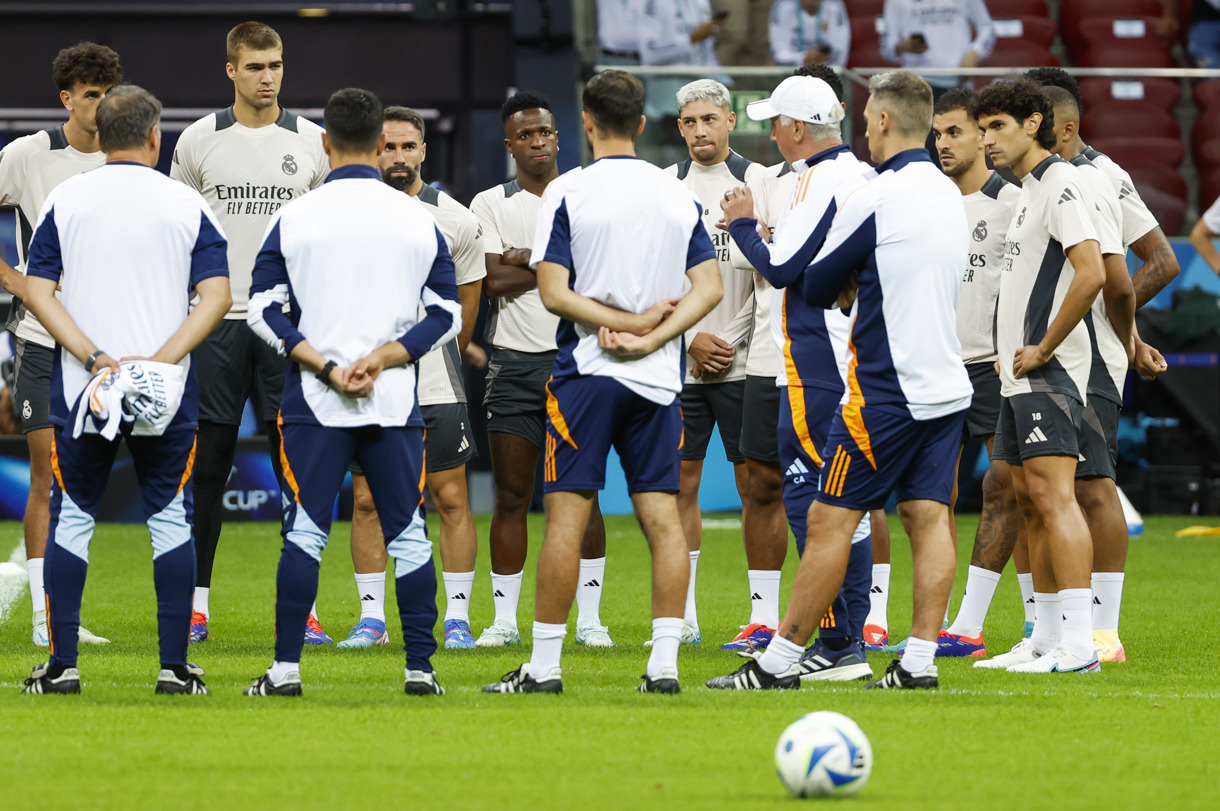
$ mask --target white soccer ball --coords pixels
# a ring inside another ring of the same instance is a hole
[[[872,766],[872,751],[868,738],[853,720],[837,712],[819,711],[802,716],[785,729],[778,740],[775,752],[775,761],[779,779],[793,796],[801,798],[850,795],[858,792],[868,780]]]

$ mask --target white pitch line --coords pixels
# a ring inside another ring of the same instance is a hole
[[[25,557],[24,540],[16,546],[7,562],[19,568],[21,572],[10,574],[6,573],[0,574],[0,624],[4,623],[12,612],[12,608],[25,592],[28,581],[28,575],[25,568]]]

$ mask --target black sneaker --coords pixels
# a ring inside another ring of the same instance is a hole
[[[445,695],[445,688],[436,680],[435,673],[409,669],[406,673],[404,688],[405,693],[409,695]]]
[[[173,668],[164,668],[160,670],[154,694],[210,694],[201,677],[206,673],[201,667],[189,662],[184,666],[180,666]]]
[[[781,674],[772,675],[761,668],[756,660],[752,658],[733,673],[712,678],[706,682],[706,686],[711,689],[736,690],[754,690],[799,689],[801,670],[799,664],[794,664]]]
[[[77,694],[81,693],[79,672],[77,668],[64,668],[60,666],[53,670],[48,662],[34,667],[29,678],[24,681],[22,693],[27,694]]]
[[[637,688],[640,693],[680,694],[680,688],[678,677],[678,672],[676,668],[662,668],[658,677],[654,679],[646,675],[642,676],[643,683]]]
[[[243,695],[250,696],[302,696],[301,682],[299,673],[295,672],[287,674],[280,682],[273,682],[266,672],[256,679],[254,684],[243,691]]]
[[[535,679],[527,673],[528,664],[523,664],[520,668],[505,675],[497,682],[484,687],[482,692],[491,693],[562,693],[561,669],[557,667],[550,670],[546,676],[541,679]]]
[[[929,689],[938,687],[938,671],[936,665],[930,665],[915,675],[910,673],[901,666],[902,659],[894,659],[887,668],[885,675],[880,679],[865,685],[865,689]]]

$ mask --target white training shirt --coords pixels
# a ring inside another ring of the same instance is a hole
[[[640,14],[643,0],[598,0],[597,5],[597,24],[599,47],[604,50],[622,53],[638,53],[639,27]]]
[[[702,204],[702,219],[718,255],[724,296],[718,305],[685,333],[685,340],[688,350],[699,331],[718,336],[736,350],[734,360],[723,374],[713,377],[693,378],[690,373],[694,358],[687,360],[686,385],[714,384],[744,379],[747,373],[747,354],[753,322],[754,294],[753,267],[733,242],[728,232],[717,228],[716,223],[724,218],[720,204],[726,192],[744,185],[749,186],[756,201],[767,194],[764,166],[750,161],[732,151],[726,160],[711,166],[706,166],[690,160],[668,167],[664,172],[676,177],[693,192]]]
[[[642,65],[671,65],[719,66],[715,50],[715,37],[709,37],[697,43],[691,43],[690,35],[697,26],[712,19],[712,10],[709,0],[642,0],[642,15],[639,19],[639,49]]]
[[[813,306],[832,306],[852,273],[859,274],[856,313],[851,329],[848,385],[842,401],[845,408],[883,405],[905,408],[915,420],[931,420],[967,409],[974,391],[963,363],[956,328],[956,308],[966,262],[969,233],[961,192],[932,161],[925,148],[903,150],[877,166],[877,176],[848,197],[834,218],[820,252],[804,274],[804,299]]]
[[[550,184],[542,200],[530,266],[546,260],[570,269],[574,292],[620,310],[641,314],[662,300],[683,297],[687,284],[687,270],[717,256],[702,220],[702,204],[688,187],[651,164],[632,156],[615,156],[598,159],[584,169],[568,173]],[[623,361],[600,350],[596,330],[564,320],[560,327],[554,377],[593,375],[611,377],[641,397],[664,406],[672,403],[682,389],[682,338],[677,337],[647,356]]]
[[[105,164],[105,153],[82,153],[69,145],[62,125],[15,139],[0,151],[0,205],[16,207],[17,271],[24,273],[30,239],[47,195],[59,184],[70,177]],[[19,299],[14,299],[6,328],[20,339],[49,348],[56,342]]]
[[[959,67],[968,50],[975,50],[981,60],[990,55],[995,43],[994,27],[984,0],[886,0],[883,12],[883,31],[880,42],[883,57],[908,69]],[[922,33],[929,48],[921,54],[906,53],[899,56],[895,49],[896,43],[917,33]],[[925,77],[932,86],[953,87],[959,83],[957,76]]]
[[[1008,230],[997,315],[997,345],[1003,397],[1036,391],[1052,391],[1085,402],[1091,362],[1091,345],[1084,319],[1074,327],[1046,364],[1018,380],[1013,375],[1013,359],[1020,348],[1038,343],[1058,314],[1075,272],[1064,251],[1089,239],[1101,243],[1076,168],[1054,155],[1043,160],[1023,179],[1014,219]]]
[[[260,338],[288,355],[302,339],[343,368],[385,344],[398,340],[416,360],[459,333],[461,321],[453,263],[435,220],[422,203],[384,183],[374,166],[350,165],[334,170],[323,187],[280,208],[273,216],[254,268],[247,322]],[[347,398],[290,361],[287,366],[280,413],[283,421],[346,428],[366,426],[399,427],[424,425],[416,400],[416,364],[382,370],[368,398]],[[284,313],[283,304],[291,298],[291,313]],[[421,321],[418,314],[421,302],[427,314]]]
[[[512,248],[532,249],[541,198],[523,189],[516,179],[483,191],[473,199],[471,208],[483,229],[482,241],[485,254],[499,255]],[[491,299],[486,337],[494,348],[531,353],[556,352],[556,334],[560,319],[545,308],[536,288],[527,291]]]
[[[783,292],[774,288],[756,269],[753,273],[754,287],[754,316],[747,358],[747,375],[768,377],[774,379],[781,374],[782,366],[780,362],[781,340],[772,331],[772,310],[782,308]],[[756,199],[756,212],[759,220],[770,228],[772,241],[775,239],[782,212],[786,209],[791,189],[797,176],[785,161],[766,169],[763,197]],[[777,322],[774,329],[780,329]]]
[[[208,115],[192,124],[179,136],[169,175],[202,193],[228,234],[232,307],[226,319],[245,320],[253,266],[272,215],[282,206],[321,185],[329,171],[329,163],[321,145],[321,127],[284,109],[275,124],[253,129],[238,123],[231,107]]]
[[[967,267],[963,277],[957,312],[957,332],[962,345],[963,359],[966,364],[996,361],[995,328],[996,308],[1000,284],[1001,268],[1005,252],[1005,237],[1021,190],[993,171],[981,189],[963,197],[971,234]]]
[[[846,64],[851,45],[851,28],[846,7],[843,0],[822,0],[816,13],[811,15],[805,12],[799,0],[775,0],[769,15],[768,31],[772,57],[776,64],[798,66],[805,64],[806,53],[815,46],[827,46],[830,50],[826,64],[841,66]]]
[[[114,359],[153,356],[185,322],[193,286],[202,280],[227,274],[225,234],[200,195],[147,166],[119,161],[61,182],[47,197],[30,245],[27,274],[62,283],[62,304],[85,335]],[[51,383],[51,421],[63,426],[70,410],[92,376],[74,356],[60,347],[56,374]],[[193,373],[187,382],[187,394],[197,391]],[[177,365],[190,370],[190,355]]]
[[[1088,147],[1083,154],[1088,159],[1109,178],[1119,196],[1123,227],[1122,240],[1125,249],[1155,229],[1159,224],[1144,202],[1129,174],[1108,156]]]
[[[1091,325],[1090,338],[1093,353],[1088,390],[1089,395],[1095,394],[1120,404],[1128,366],[1126,352],[1107,314],[1103,292],[1099,292],[1090,310]],[[1120,202],[1109,177],[1082,153],[1070,162],[1077,169],[1086,199],[1092,201],[1092,218],[1098,233],[1103,257],[1113,254],[1122,256],[1125,264],[1126,249],[1122,242],[1123,218]]]
[[[479,221],[470,211],[447,194],[425,184],[416,199],[420,201],[434,217],[450,251],[453,260],[457,286],[478,282],[487,275]],[[456,337],[419,359],[417,398],[420,406],[461,403],[467,402],[463,384],[461,355]]]

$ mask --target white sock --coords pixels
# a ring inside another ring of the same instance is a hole
[[[210,616],[209,607],[209,603],[210,587],[195,587],[193,594],[193,610],[203,614],[206,617]]]
[[[781,571],[775,570],[747,570],[751,600],[751,609],[750,624],[759,624],[771,629],[777,629],[779,621],[779,598]]]
[[[277,660],[273,662],[271,668],[266,672],[272,681],[277,683],[282,681],[285,677],[291,673],[300,673],[300,667],[299,662],[282,662]]]
[[[523,579],[523,571],[510,575],[499,575],[492,572],[491,577],[493,589],[493,601],[495,609],[495,620],[506,622],[514,628],[518,628],[517,617],[518,605]]]
[[[1032,573],[1018,573],[1017,577],[1020,589],[1024,611],[1025,623],[1031,623],[1035,621],[1035,606],[1033,580]]]
[[[1033,596],[1035,604],[1035,625],[1030,638],[1035,650],[1042,654],[1049,653],[1059,641],[1062,629],[1062,616],[1060,612],[1059,595],[1052,593],[1041,593],[1035,592]]]
[[[677,661],[680,639],[684,622],[682,618],[671,617],[653,618],[652,625],[652,641],[651,652],[646,671],[649,678],[655,678],[659,677],[663,668],[677,668]]]
[[[891,564],[873,564],[872,569],[872,585],[870,591],[870,610],[865,622],[866,625],[875,625],[888,631],[887,613]]]
[[[988,610],[1001,575],[986,569],[973,565],[969,567],[966,588],[959,608],[959,612],[948,632],[970,638],[980,637]]]
[[[1125,576],[1124,572],[1106,572],[1092,574],[1093,609],[1092,614],[1092,626],[1095,630],[1118,631],[1123,588]]]
[[[911,636],[908,640],[902,659],[902,668],[912,674],[917,674],[933,664],[938,642],[936,640],[928,641]]]
[[[1058,594],[1062,621],[1061,644],[1077,657],[1087,662],[1093,660],[1096,655],[1092,631],[1092,589],[1063,589]]]
[[[386,577],[385,572],[364,574],[355,573],[354,577],[361,604],[361,619],[371,618],[385,622],[385,603]]]
[[[34,612],[43,612],[47,610],[44,587],[44,578],[43,574],[44,558],[33,558],[27,560],[26,565],[28,575],[32,607]]]
[[[689,551],[690,570],[687,594],[684,615],[684,620],[688,623],[697,628],[699,625],[695,598],[696,590],[696,580],[698,561],[700,555],[700,551]]]
[[[313,604],[312,604],[309,616],[312,616],[315,620],[319,620],[317,609],[316,598]]]
[[[472,571],[465,573],[456,573],[442,572],[442,578],[447,598],[444,620],[459,620],[469,623],[469,612],[470,598],[476,573]]]
[[[540,678],[546,675],[554,668],[560,667],[562,646],[567,630],[566,624],[549,624],[535,621],[533,625],[533,644],[528,673],[535,678]]]
[[[801,646],[781,637],[778,634],[773,638],[764,652],[757,660],[761,669],[773,676],[784,672],[797,662],[805,652]]]
[[[601,597],[605,574],[606,557],[594,559],[581,559],[576,599],[578,610],[577,624],[590,623],[601,626],[599,614]]]

